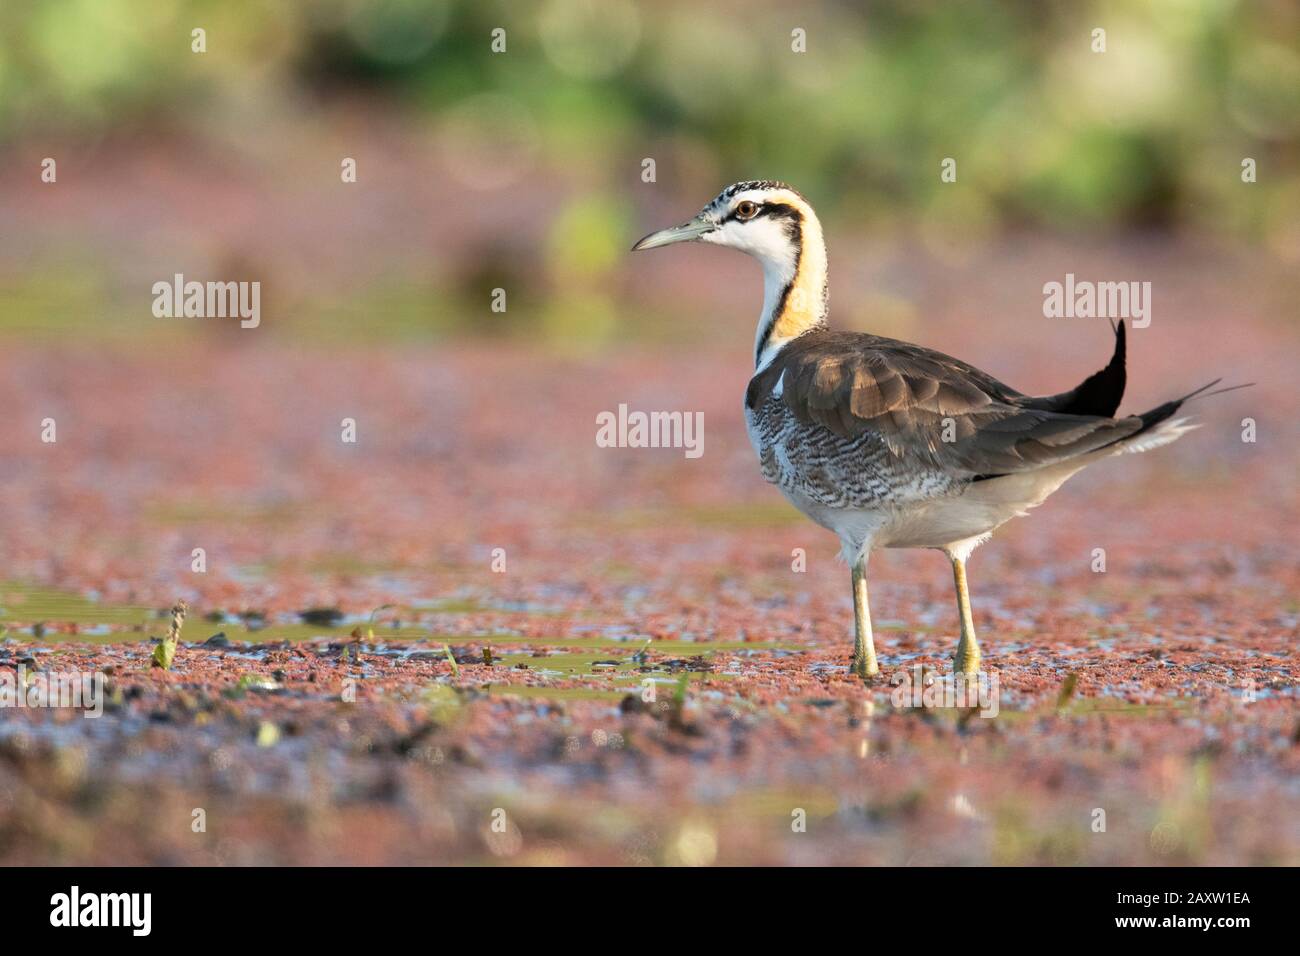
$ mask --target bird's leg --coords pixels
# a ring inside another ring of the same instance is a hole
[[[879,669],[874,648],[873,636],[869,610],[866,577],[866,554],[865,552],[853,563],[852,570],[853,595],[855,618],[855,630],[854,653],[850,669],[852,674],[864,678],[878,674]]]
[[[975,632],[971,611],[964,559],[951,556],[961,624],[961,635],[954,659],[955,671],[966,674],[975,674],[979,670],[981,655]]]

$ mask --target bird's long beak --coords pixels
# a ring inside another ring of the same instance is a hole
[[[716,228],[714,224],[700,217],[696,217],[687,223],[679,226],[658,231],[645,236],[632,247],[632,251],[645,250],[680,242],[696,240],[703,235],[712,231]]]

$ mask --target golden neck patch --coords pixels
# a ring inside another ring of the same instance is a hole
[[[821,226],[815,214],[801,196],[781,194],[779,200],[797,209],[800,214],[797,253],[792,274],[770,282],[765,298],[763,314],[760,319],[759,338],[756,348],[756,362],[762,364],[764,352],[813,328],[825,326],[827,319],[827,256]]]

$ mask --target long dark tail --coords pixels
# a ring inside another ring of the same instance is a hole
[[[1150,450],[1170,443],[1198,426],[1185,417],[1173,417],[1185,403],[1192,399],[1208,397],[1250,386],[1252,383],[1208,391],[1221,380],[1216,380],[1179,398],[1165,403],[1137,416],[1141,421],[1141,427],[1133,433],[1107,447],[1117,447],[1126,452],[1138,452]]]
[[[1219,383],[1223,379],[1217,379],[1181,397],[1167,402],[1137,416],[1143,421],[1143,426],[1136,434],[1140,434],[1171,418],[1181,407],[1185,403],[1195,398],[1206,398],[1247,387],[1251,387],[1255,383],[1248,383],[1207,391]]]

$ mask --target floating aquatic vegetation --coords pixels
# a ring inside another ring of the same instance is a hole
[[[187,605],[184,600],[180,600],[171,608],[171,621],[169,633],[155,648],[152,657],[152,666],[167,670],[171,668],[178,644],[181,631],[187,612]]]

